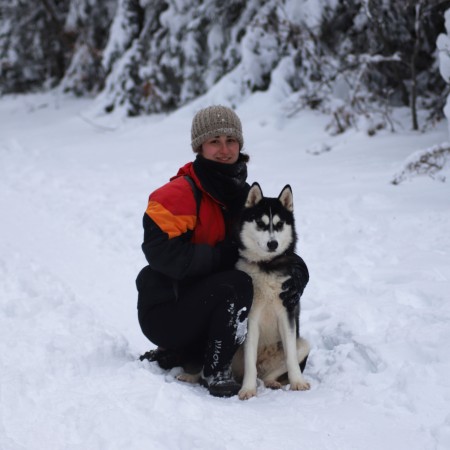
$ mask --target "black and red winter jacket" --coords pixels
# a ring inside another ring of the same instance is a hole
[[[188,283],[200,276],[204,276],[220,270],[220,251],[215,245],[224,240],[228,231],[224,215],[224,206],[204,190],[194,170],[192,161],[180,168],[176,176],[150,195],[148,205],[143,219],[144,233],[143,251],[149,265],[140,272],[136,281],[139,293],[138,308],[147,308],[159,303],[176,300],[179,288],[184,283]],[[190,177],[201,192],[199,214],[197,217],[197,204],[193,189],[185,175]]]

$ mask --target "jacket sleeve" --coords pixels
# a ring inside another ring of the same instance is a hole
[[[309,271],[307,266],[304,260],[298,255],[294,253],[294,261],[292,265],[295,269],[294,273],[296,274],[298,286],[299,291],[298,292],[301,296],[309,281]]]
[[[177,182],[179,183],[165,185],[150,196],[148,207],[143,219],[144,233],[144,240],[142,248],[149,265],[155,270],[176,280],[181,280],[200,275],[205,275],[216,270],[219,266],[220,254],[218,249],[207,244],[195,244],[190,241],[196,222],[196,202],[191,188],[187,182]]]
[[[300,272],[301,272],[304,282],[304,284],[303,289],[308,284],[309,280],[309,271],[307,266],[304,260],[298,254],[294,254],[295,264]]]

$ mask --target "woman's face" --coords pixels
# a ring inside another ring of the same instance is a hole
[[[206,159],[226,164],[232,164],[238,161],[239,155],[239,143],[237,139],[232,136],[220,135],[209,139],[202,144],[202,149],[201,154]]]

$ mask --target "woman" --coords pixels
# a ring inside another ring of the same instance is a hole
[[[245,338],[247,318],[252,301],[253,289],[251,278],[243,272],[233,268],[238,256],[238,249],[231,236],[232,224],[244,203],[250,186],[246,183],[248,155],[241,152],[244,143],[241,122],[233,110],[223,106],[212,106],[201,110],[194,117],[191,130],[192,148],[197,155],[194,161],[183,166],[169,182],[152,193],[143,219],[144,233],[143,251],[149,264],[140,273],[136,281],[138,290],[138,317],[143,334],[159,348],[147,353],[142,357],[157,362],[165,369],[191,363],[202,368],[201,382],[213,396],[227,397],[237,394],[241,386],[232,378],[230,366],[233,355]],[[291,303],[297,301],[304,287],[302,279],[294,275],[286,284],[285,300]]]

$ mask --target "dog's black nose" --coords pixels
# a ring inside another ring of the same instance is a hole
[[[268,246],[269,251],[274,251],[276,250],[278,246],[278,242],[276,240],[272,240],[267,243],[267,248]]]

